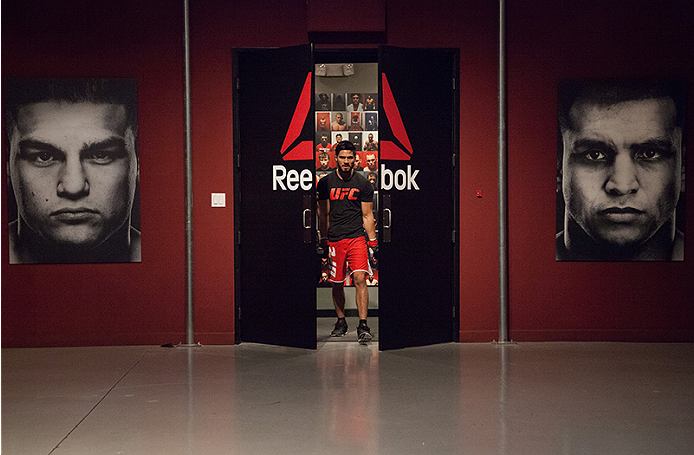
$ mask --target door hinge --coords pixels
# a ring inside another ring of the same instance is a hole
[[[236,81],[236,89],[239,90],[240,90],[240,78],[237,78]]]
[[[458,155],[454,154],[452,156],[452,166],[455,170],[457,163],[457,156]]]
[[[236,153],[236,165],[239,170],[240,168],[240,164],[241,156],[239,152],[237,155]]]
[[[455,230],[453,230],[452,233],[452,243],[455,244],[456,244],[456,235],[457,231]]]

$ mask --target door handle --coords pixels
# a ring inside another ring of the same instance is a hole
[[[303,214],[303,225],[304,229],[311,229],[311,209],[306,208],[308,209],[304,209]]]
[[[383,234],[382,239],[383,243],[391,243],[391,227],[392,223],[391,200],[391,194],[383,194],[381,202],[382,211],[383,229],[382,228]]]
[[[314,229],[314,225],[312,217],[313,197],[309,194],[304,194],[302,198],[302,225],[303,227],[301,236],[302,236],[304,244],[310,244],[315,241]]]

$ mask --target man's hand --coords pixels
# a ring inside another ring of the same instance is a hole
[[[329,257],[329,253],[328,242],[327,238],[324,238],[319,240],[316,247],[316,251],[319,257],[323,258],[327,258]]]
[[[372,256],[375,258],[379,249],[378,243],[377,239],[370,239],[367,243],[367,244]]]

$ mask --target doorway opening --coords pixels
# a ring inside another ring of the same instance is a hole
[[[369,287],[369,323],[381,350],[457,341],[458,299],[458,118],[458,49],[408,49],[382,46],[377,49],[315,50],[309,45],[286,48],[234,50],[234,187],[237,342],[253,342],[312,349],[330,333],[319,334],[317,321],[331,327],[336,318],[330,288],[321,284],[322,266],[316,251],[316,185],[320,160],[319,114],[324,114],[331,144],[338,138],[330,125],[340,112],[345,123],[353,123],[348,105],[356,92],[362,105],[374,98],[376,110],[362,109],[357,120],[362,129],[342,131],[344,139],[361,132],[360,159],[368,162],[369,132],[378,144],[374,159],[377,193],[374,201],[379,251],[375,286]],[[354,311],[354,288],[346,287],[348,311]],[[327,94],[328,106],[315,108],[321,93]],[[365,73],[367,82],[351,87]],[[341,70],[341,77],[327,72]]]
[[[334,170],[336,166],[334,147],[341,141],[351,141],[357,150],[355,171],[367,178],[374,188],[374,220],[380,220],[378,186],[379,182],[378,167],[380,162],[378,127],[379,123],[378,64],[375,60],[371,62],[340,61],[329,57],[316,61],[314,72],[314,96],[315,136],[314,141],[316,182]],[[330,333],[336,320],[336,315],[332,297],[332,286],[329,280],[330,262],[328,258],[320,258],[320,275],[316,289],[317,342],[355,341],[358,316],[355,300],[355,288],[349,275],[344,285],[346,300],[345,311],[349,328],[347,335],[343,337],[331,337]],[[375,342],[378,338],[378,309],[379,299],[378,286],[379,278],[377,257],[370,255],[370,266],[373,273],[367,277],[369,300],[368,322]],[[376,231],[378,239],[378,223],[376,223]]]

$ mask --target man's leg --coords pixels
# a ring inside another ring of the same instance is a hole
[[[334,305],[338,318],[345,318],[345,313],[344,311],[345,307],[345,300],[344,283],[340,282],[332,282],[332,297]]]
[[[360,343],[368,343],[372,338],[370,330],[366,322],[368,311],[368,305],[369,299],[368,290],[366,282],[366,272],[358,271],[352,274],[353,281],[355,286],[356,294],[356,300],[359,316],[359,324],[357,330],[358,339]]]
[[[337,316],[337,321],[331,334],[332,337],[339,337],[343,336],[347,333],[348,327],[345,317],[345,297],[344,284],[346,269],[346,253],[344,240],[337,242],[329,242],[329,247],[331,258],[331,270],[332,292],[332,297]]]
[[[332,293],[333,301],[338,319],[331,333],[331,337],[339,337],[343,336],[347,333],[348,327],[345,317],[344,308],[345,310],[345,299],[344,284],[341,282],[334,282],[332,285]]]
[[[367,320],[369,299],[368,288],[366,282],[366,272],[358,271],[352,274],[353,283],[354,283],[356,291],[356,303],[360,320]]]

